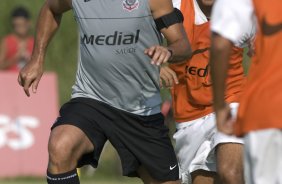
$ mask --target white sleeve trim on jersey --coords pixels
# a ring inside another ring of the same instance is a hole
[[[174,0],[172,1],[173,3],[173,7],[179,9],[180,11],[181,7],[181,0]]]
[[[254,17],[253,8],[251,0],[217,0],[214,5],[212,13],[211,24],[211,28],[212,32],[219,34],[229,40],[233,42],[236,46],[241,47],[245,47],[248,40],[252,40],[255,34],[255,30],[256,24]]]
[[[194,22],[196,25],[200,25],[205,23],[209,21],[208,20],[207,18],[200,8],[196,0],[193,0],[195,13],[195,22]],[[173,1],[173,5],[176,9],[177,7],[180,11],[181,9],[181,4],[182,0],[173,0],[172,3]],[[184,20],[186,16],[184,14]]]
[[[193,0],[195,13],[195,23],[196,25],[200,25],[205,23],[208,22],[208,19],[200,8],[198,3],[197,0]]]

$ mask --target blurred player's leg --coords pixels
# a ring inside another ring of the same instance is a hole
[[[282,168],[282,129],[267,129],[259,131],[253,131],[247,134],[244,139],[246,147],[245,150],[245,156],[244,161],[246,169],[246,184],[282,184],[282,173],[281,175]]]
[[[48,169],[47,180],[49,184],[61,184],[65,183],[72,184],[78,184],[79,180],[78,175],[76,169],[78,161],[82,155],[93,151],[94,147],[93,145],[84,133],[78,128],[74,126],[70,125],[62,125],[54,128],[51,133],[49,141],[48,149],[49,153],[49,160]]]
[[[223,184],[244,184],[243,163],[243,146],[242,144],[230,143],[222,143],[224,144],[219,144],[216,149],[217,161],[217,170],[221,180]]]

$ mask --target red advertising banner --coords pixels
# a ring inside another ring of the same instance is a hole
[[[29,176],[44,176],[46,172],[48,157],[47,146],[50,128],[57,116],[58,110],[57,80],[55,73],[45,73],[41,80],[37,93],[38,94],[31,94],[31,97],[27,97],[22,89],[17,82],[18,73],[2,72],[0,74],[0,177]]]

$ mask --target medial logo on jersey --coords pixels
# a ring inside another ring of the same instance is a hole
[[[123,9],[124,9],[130,12],[134,10],[138,9],[139,5],[139,0],[123,0]]]
[[[137,32],[129,33],[125,33],[121,31],[114,31],[114,33],[113,34],[105,35],[88,35],[84,34],[82,38],[81,36],[81,43],[86,44],[96,45],[99,46],[106,45],[110,46],[121,45],[129,45],[138,43],[139,39],[140,31],[139,29],[135,31]]]
[[[84,34],[81,38],[81,43],[86,45],[105,46],[122,46],[120,47],[114,47],[114,51],[116,55],[132,54],[136,52],[136,45],[139,41],[139,36],[141,31],[139,29],[135,31],[137,32],[130,33],[126,33],[118,31],[114,31],[114,33],[113,34],[105,35],[88,35]]]

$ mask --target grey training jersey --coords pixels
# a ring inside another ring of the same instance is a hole
[[[149,6],[148,0],[73,0],[73,9],[76,20],[79,25],[80,35],[80,59],[75,84],[73,87],[72,98],[81,97],[91,98],[108,104],[116,108],[140,115],[149,115],[159,113],[161,102],[159,84],[159,67],[150,64],[150,58],[144,54],[144,50],[154,45],[160,45],[162,40],[161,34],[157,31]]]

